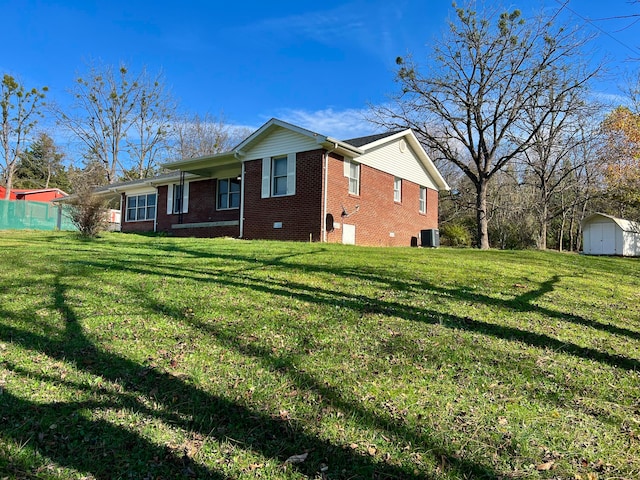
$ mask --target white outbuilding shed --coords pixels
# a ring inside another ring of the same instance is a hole
[[[627,220],[616,218],[612,216],[600,213],[596,213],[589,216],[582,221],[583,239],[583,253],[590,255],[609,255],[632,256],[640,256],[640,223],[634,222]]]

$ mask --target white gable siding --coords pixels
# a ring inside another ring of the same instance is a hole
[[[372,167],[379,170],[415,183],[433,189],[438,190],[438,188],[422,163],[412,148],[406,143],[403,152],[400,147],[401,138],[395,141],[370,150],[363,155],[357,158],[358,162]]]
[[[279,127],[274,127],[272,131],[264,138],[245,152],[244,159],[251,160],[287,154],[319,149],[321,146],[312,138],[290,130]]]

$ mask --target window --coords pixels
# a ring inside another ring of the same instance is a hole
[[[236,178],[230,178],[226,179],[220,179],[218,182],[217,209],[221,210],[224,209],[237,209],[240,205],[240,180]]]
[[[420,186],[419,199],[419,212],[422,213],[426,213],[427,199],[427,191],[426,187]]]
[[[349,193],[355,195],[359,195],[360,175],[360,164],[352,162],[350,162],[349,169]]]
[[[401,190],[402,186],[402,179],[395,176],[394,181],[394,201],[397,202],[401,202],[402,198]]]
[[[285,156],[267,157],[262,159],[262,179],[261,198],[295,195],[296,186],[296,153],[291,153]]]
[[[272,158],[272,196],[278,196],[287,194],[287,157]]]
[[[168,215],[173,214],[188,213],[189,199],[189,182],[185,181],[183,185],[179,183],[175,184],[169,184],[167,187],[167,197],[166,212]]]
[[[175,214],[183,212],[183,186],[179,184],[173,184],[173,213]]]
[[[127,204],[126,217],[127,221],[139,221],[152,220],[155,218],[156,200],[156,193],[151,194],[147,194],[127,197]]]

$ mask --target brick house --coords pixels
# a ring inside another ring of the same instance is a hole
[[[438,229],[438,191],[450,189],[410,129],[406,130],[340,141],[273,118],[229,152],[164,164],[169,173],[157,177],[103,187],[102,194],[120,195],[122,214],[121,231],[126,232],[165,232],[179,236],[213,237],[228,236],[237,238],[329,242],[381,246],[407,246],[417,243],[421,230]]]

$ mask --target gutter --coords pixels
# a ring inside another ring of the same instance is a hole
[[[351,157],[356,158],[364,154],[366,152],[359,148],[344,142],[334,139],[330,137],[326,137],[318,140],[318,143],[321,143],[327,150]]]

